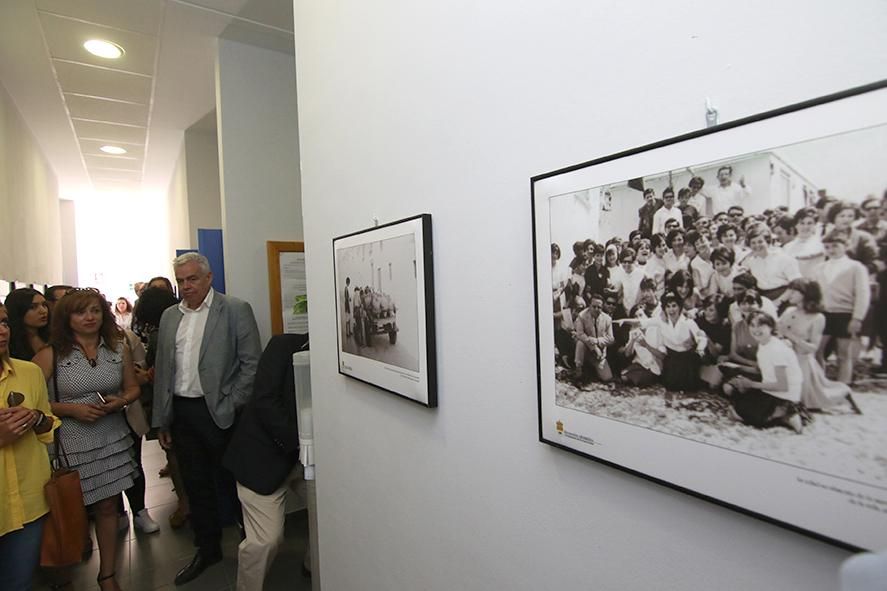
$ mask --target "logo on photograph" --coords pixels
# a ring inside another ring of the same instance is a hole
[[[559,434],[563,434],[564,430],[564,425],[562,421],[558,420],[556,423],[556,429]]]

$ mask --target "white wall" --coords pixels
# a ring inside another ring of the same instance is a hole
[[[197,245],[197,229],[222,228],[221,214],[218,140],[217,132],[191,128],[185,131],[184,149],[187,167],[187,180],[189,227],[189,235],[192,244]]]
[[[887,11],[881,0],[864,0],[844,5],[827,2],[623,2],[578,0],[413,2],[345,0],[333,3],[295,0],[295,15],[304,221],[308,267],[322,585],[329,591],[581,589],[614,590],[836,590],[838,566],[848,554],[837,548],[538,443],[529,178],[533,175],[703,127],[705,98],[713,97],[725,121],[883,78],[887,56],[880,39],[887,24]],[[440,408],[426,410],[337,373],[331,238],[343,234],[421,212],[433,214]]]
[[[271,336],[266,241],[301,241],[303,237],[301,212],[297,107],[293,56],[219,38],[216,70],[217,126],[220,151],[222,221],[227,293],[248,301],[253,307],[263,342]]]
[[[184,142],[181,146],[175,168],[172,174],[166,200],[167,212],[167,253],[169,261],[168,268],[158,270],[157,274],[173,278],[171,264],[177,249],[192,248],[197,248],[196,236],[192,237],[189,231],[189,202],[188,165],[187,154]]]
[[[62,229],[60,221],[57,179],[39,146],[4,87],[0,84],[0,235],[2,242],[0,249],[0,279],[50,284],[62,282]]]

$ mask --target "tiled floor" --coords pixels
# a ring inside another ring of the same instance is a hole
[[[117,573],[120,586],[125,591],[171,590],[190,591],[225,591],[235,589],[237,565],[236,557],[239,537],[235,527],[226,528],[223,539],[224,560],[208,569],[190,584],[175,588],[173,580],[177,571],[187,564],[193,555],[192,534],[188,526],[176,531],[170,528],[168,517],[176,509],[176,498],[169,478],[158,478],[158,470],[166,463],[165,456],[157,442],[145,442],[142,459],[147,480],[146,504],[152,516],[162,529],[156,534],[144,534],[132,527],[119,538]],[[266,580],[265,591],[311,591],[311,580],[301,575],[301,565],[308,538],[307,515],[305,510],[287,516],[284,542]],[[98,570],[98,552],[97,547],[90,560],[72,569],[70,573],[74,591],[97,589],[95,580]],[[50,588],[43,582],[35,588],[44,591]]]

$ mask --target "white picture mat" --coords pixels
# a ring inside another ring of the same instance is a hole
[[[868,549],[887,547],[887,490],[700,443],[621,422],[555,406],[555,394],[551,284],[551,238],[548,200],[552,197],[655,174],[887,123],[887,88],[661,147],[533,182],[539,343],[541,438],[548,441],[735,506],[844,543]],[[563,422],[564,435],[557,432],[557,421]]]
[[[334,242],[334,256],[338,262],[338,251],[355,246],[402,236],[412,233],[415,237],[416,291],[418,330],[418,371],[413,371],[345,352],[340,338],[338,342],[339,368],[340,372],[374,384],[398,394],[425,404],[429,404],[428,379],[428,359],[425,292],[426,274],[423,247],[425,239],[421,217],[407,221],[338,239]],[[336,311],[340,310],[344,305],[342,300],[344,284],[340,285],[337,276],[336,295]],[[341,316],[337,311],[337,335],[342,333]]]

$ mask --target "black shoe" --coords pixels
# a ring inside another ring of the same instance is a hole
[[[197,578],[206,569],[222,560],[222,555],[220,549],[212,553],[199,549],[190,563],[178,572],[174,580],[175,585],[183,585]]]

